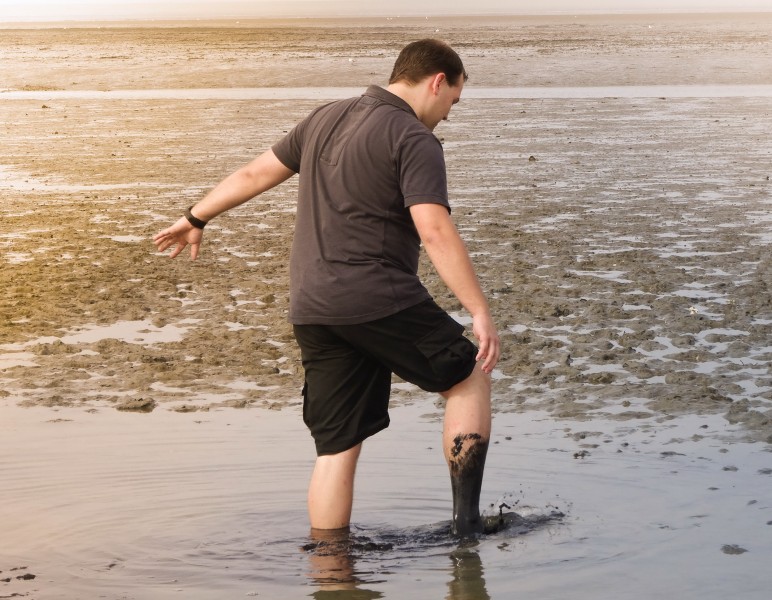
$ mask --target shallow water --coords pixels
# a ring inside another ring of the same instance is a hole
[[[249,597],[418,598],[476,599],[593,597],[650,598],[659,595],[684,598],[760,600],[768,596],[767,562],[772,549],[771,454],[760,444],[731,443],[732,429],[720,418],[691,416],[652,425],[603,421],[558,423],[537,413],[496,415],[482,499],[489,515],[505,504],[532,521],[529,527],[508,529],[462,545],[448,534],[451,495],[439,448],[440,424],[434,404],[428,401],[394,409],[392,427],[366,444],[360,466],[351,542],[343,552],[327,552],[308,531],[304,502],[306,481],[312,467],[313,447],[296,410],[222,410],[191,414],[157,411],[146,415],[99,410],[0,407],[0,518],[3,542],[0,558],[1,595],[26,594],[37,599],[106,598],[136,599]],[[35,580],[16,580],[23,573],[35,574]]]
[[[308,100],[345,99],[362,93],[363,87],[280,87],[276,88],[212,88],[156,89],[80,90],[36,90],[24,91],[0,89],[0,100],[161,100]],[[772,85],[694,85],[605,86],[559,87],[475,87],[471,85],[464,89],[464,99],[536,99],[559,98],[656,98],[660,97],[689,98],[772,97]]]

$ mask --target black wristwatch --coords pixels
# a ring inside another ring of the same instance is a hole
[[[184,215],[190,224],[194,227],[203,230],[207,223],[208,222],[203,220],[199,219],[192,214],[191,209],[194,207],[192,206],[185,210]]]

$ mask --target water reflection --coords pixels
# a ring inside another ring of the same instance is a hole
[[[480,555],[477,551],[471,548],[459,548],[450,554],[450,558],[453,563],[452,574],[453,578],[448,584],[448,593],[445,600],[490,600],[484,577],[484,571]]]
[[[312,529],[310,534],[311,542],[302,548],[308,552],[310,567],[309,576],[317,588],[311,596],[318,600],[370,600],[384,597],[380,592],[360,587],[366,583],[356,576],[354,550],[356,545],[349,528],[334,530],[326,530]]]
[[[349,528],[338,530],[311,530],[309,543],[302,548],[308,555],[310,569],[308,575],[315,589],[311,596],[318,600],[366,600],[384,598],[383,594],[371,587],[384,582],[373,578],[379,569],[357,566],[357,560],[373,563],[373,554],[379,557],[375,562],[388,562],[388,557],[395,551],[395,543],[387,541],[378,542],[370,538],[352,534]],[[477,542],[471,541],[450,549],[447,555],[451,562],[446,600],[490,600],[485,581],[482,560],[475,546]],[[446,537],[445,542],[451,541]]]

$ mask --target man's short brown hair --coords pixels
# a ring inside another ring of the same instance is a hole
[[[423,39],[411,43],[404,47],[397,58],[388,84],[404,81],[411,84],[416,84],[426,77],[439,73],[444,73],[451,86],[457,86],[461,77],[465,81],[469,79],[459,55],[445,42],[435,39]]]

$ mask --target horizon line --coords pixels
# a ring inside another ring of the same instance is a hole
[[[597,16],[657,16],[742,14],[772,14],[772,10],[746,9],[708,9],[687,11],[674,9],[661,9],[652,11],[630,10],[606,11],[608,10],[590,11],[506,12],[464,13],[436,14],[432,15],[422,14],[392,15],[387,14],[359,15],[344,14],[299,16],[275,14],[271,15],[237,15],[190,17],[181,16],[143,17],[32,17],[14,17],[8,20],[0,20],[0,25],[16,25],[42,23],[163,23],[167,22],[184,23],[193,23],[211,21],[238,21],[281,20],[292,21],[315,20],[344,20],[385,19],[390,20],[411,19],[489,17],[518,17]]]

